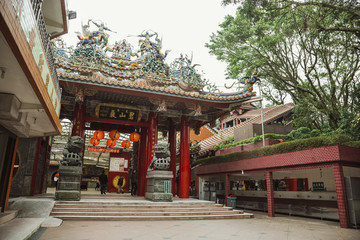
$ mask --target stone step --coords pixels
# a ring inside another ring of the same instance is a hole
[[[245,214],[222,215],[201,215],[167,216],[97,216],[73,215],[66,216],[64,215],[57,215],[56,217],[63,220],[86,221],[152,221],[175,220],[203,220],[226,219],[244,219],[253,218],[252,214],[243,213]]]
[[[1,212],[0,213],[0,225],[10,221],[15,218],[18,214],[18,210],[7,210],[9,211]]]
[[[196,208],[215,208],[215,209],[224,207],[220,204],[214,205],[174,205],[176,204],[171,205],[151,204],[144,204],[140,205],[138,204],[110,203],[101,203],[97,204],[93,203],[71,204],[64,204],[56,203],[54,207],[59,208],[113,208],[117,207],[126,208],[140,208],[138,207],[147,208],[194,208],[194,206],[196,206]]]
[[[183,212],[95,212],[91,211],[87,212],[78,212],[71,211],[67,212],[52,212],[51,215],[55,217],[60,216],[69,216],[73,215],[84,216],[182,216],[187,215],[185,216],[200,215],[233,215],[240,214],[240,212],[232,211],[208,211],[210,212],[197,211],[187,212],[189,211]]]
[[[171,211],[173,212],[190,211],[230,211],[233,209],[228,207],[224,208],[169,208],[145,208],[141,207],[135,208],[123,208],[119,207],[115,208],[62,208],[58,208],[55,206],[52,211],[53,212],[61,212],[65,211],[70,212],[68,211],[81,212],[86,212],[90,211],[95,212],[116,212],[114,211],[121,212],[164,212]]]
[[[162,202],[140,201],[135,201],[137,200],[129,201],[112,199],[108,201],[56,201],[56,204],[67,205],[110,205],[108,204],[117,205],[142,205],[157,206],[155,205],[162,206],[171,206],[175,205],[182,206],[217,206],[222,208],[223,204],[217,204],[213,202],[208,201],[190,202]]]

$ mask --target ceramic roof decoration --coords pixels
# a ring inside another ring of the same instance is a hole
[[[182,97],[216,102],[233,103],[250,99],[255,95],[251,88],[244,89],[233,93],[222,93],[211,83],[200,75],[196,69],[197,64],[192,63],[192,57],[182,54],[169,65],[164,61],[171,50],[162,50],[162,41],[156,32],[150,31],[143,31],[140,35],[130,36],[139,38],[139,49],[136,49],[125,40],[121,40],[117,41],[113,44],[109,44],[109,33],[113,31],[100,21],[88,20],[87,24],[82,26],[82,32],[77,33],[79,41],[77,45],[72,47],[67,47],[61,39],[56,39],[52,42],[52,46],[59,79],[73,82],[94,84],[123,89],[132,89],[140,91],[156,93],[164,95],[174,95]],[[91,31],[90,26],[97,27],[97,30]]]

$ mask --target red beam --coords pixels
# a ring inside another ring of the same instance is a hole
[[[171,96],[163,94],[160,92],[154,93],[146,92],[141,90],[125,89],[121,89],[116,87],[110,86],[103,86],[95,85],[84,83],[78,83],[61,80],[59,82],[61,86],[81,86],[85,89],[89,89],[106,92],[110,92],[119,94],[123,94],[133,96],[137,96],[154,98],[161,99],[176,101],[176,102],[193,103],[197,102],[198,103],[205,106],[211,106],[217,108],[228,108],[230,104],[233,104],[238,102],[242,102],[249,99],[245,99],[234,102],[229,103],[213,102],[211,100],[199,99],[192,99],[185,96],[181,97]]]
[[[33,168],[32,180],[31,187],[30,196],[33,196],[35,191],[35,186],[36,182],[37,172],[38,163],[40,152],[42,138],[40,137],[38,137],[37,147],[35,157]]]
[[[149,123],[137,122],[131,122],[119,120],[106,119],[102,118],[89,117],[85,117],[85,122],[94,122],[105,123],[119,125],[131,126],[144,127],[149,127]]]

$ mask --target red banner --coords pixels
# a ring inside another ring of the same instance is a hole
[[[90,147],[90,145],[87,149],[88,151],[99,152],[103,152],[116,153],[120,153],[120,149],[106,148],[102,148]]]

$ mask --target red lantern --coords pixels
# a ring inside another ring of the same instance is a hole
[[[107,146],[110,147],[114,147],[116,144],[116,140],[110,139],[108,139],[106,143]]]
[[[122,147],[125,148],[129,148],[131,144],[130,141],[126,140],[125,139],[122,143]]]
[[[130,141],[134,142],[138,142],[140,139],[140,134],[136,132],[134,132],[130,134]]]
[[[104,137],[104,132],[100,130],[98,130],[94,132],[94,138],[98,140],[102,140]]]
[[[118,140],[120,138],[120,134],[119,131],[115,130],[113,130],[109,133],[109,137],[113,140]]]
[[[99,140],[94,137],[90,139],[90,143],[95,146],[99,144],[100,142],[100,140]]]

